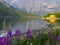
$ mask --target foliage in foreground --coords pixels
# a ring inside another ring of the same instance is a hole
[[[31,45],[60,45],[59,42],[60,44],[60,34],[59,30],[49,31],[47,33],[39,32],[38,33],[36,32],[33,33],[32,31],[28,29],[27,34],[26,32],[26,36],[25,33],[22,37],[20,30],[19,29],[17,30],[16,31],[14,35],[12,35],[12,31],[10,29],[7,33],[7,36],[3,37],[0,37],[0,45],[28,45],[26,44]]]

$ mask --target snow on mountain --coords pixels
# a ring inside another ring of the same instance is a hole
[[[60,7],[59,3],[60,5],[60,0],[5,0],[5,1],[14,7],[18,9],[24,10],[23,9],[23,8],[28,12],[30,12],[36,14],[41,14],[42,12],[42,15],[49,12],[53,12],[57,10],[57,11],[60,10],[60,9],[59,5]],[[58,8],[59,8],[59,9],[58,10]]]

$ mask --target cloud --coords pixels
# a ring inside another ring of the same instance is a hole
[[[47,6],[46,5],[48,4],[44,2],[43,1],[43,5]]]
[[[48,2],[47,8],[57,8],[58,6],[58,4],[51,2],[49,4]]]
[[[53,6],[49,5],[48,4],[47,8],[53,8]]]
[[[18,0],[12,0],[11,3],[14,3]]]

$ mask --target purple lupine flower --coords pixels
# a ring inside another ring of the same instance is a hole
[[[28,29],[27,36],[27,38],[28,40],[32,38],[32,34],[30,33],[32,33],[30,29]]]
[[[4,37],[1,37],[0,44],[1,45],[5,45]]]
[[[12,35],[12,33],[11,29],[7,31],[7,36],[9,39]]]
[[[49,38],[51,36],[51,32],[49,30],[48,34]]]
[[[53,40],[54,40],[54,36],[53,32],[48,31],[50,32],[48,32],[48,37]]]
[[[16,40],[20,39],[20,35],[21,33],[19,28],[18,30],[16,30],[15,34],[15,38]]]
[[[16,30],[15,34],[16,36],[20,36],[21,33],[19,28],[18,30]]]
[[[2,37],[0,37],[0,45],[2,45]]]
[[[60,34],[59,32],[57,39],[59,42],[60,40]]]
[[[4,44],[6,45],[10,45],[9,40],[9,38],[8,37],[4,37]]]
[[[10,45],[9,40],[7,37],[0,37],[0,45]]]

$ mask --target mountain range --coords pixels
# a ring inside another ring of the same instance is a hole
[[[6,2],[7,3],[14,7],[15,8],[19,10],[21,10],[31,13],[39,15],[42,15],[40,16],[47,14],[47,13],[56,12],[60,12],[60,0],[5,0]]]

